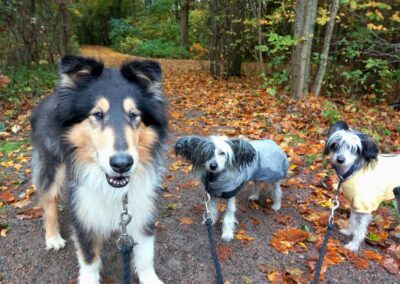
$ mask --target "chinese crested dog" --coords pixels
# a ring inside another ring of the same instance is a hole
[[[388,154],[390,155],[379,154],[378,147],[372,138],[366,134],[353,130],[344,121],[340,121],[330,127],[325,149],[325,154],[330,156],[331,163],[337,174],[342,181],[341,188],[345,197],[351,202],[351,213],[348,228],[340,230],[343,235],[353,236],[352,240],[348,243],[345,247],[353,251],[357,250],[364,239],[366,235],[368,226],[372,218],[372,212],[378,208],[380,203],[394,198],[394,189],[400,185],[400,155]]]
[[[229,241],[233,239],[236,220],[235,215],[236,208],[235,201],[235,194],[250,181],[254,181],[254,192],[250,195],[249,200],[255,200],[259,199],[260,189],[261,182],[266,182],[269,187],[273,189],[273,202],[272,209],[278,211],[281,206],[281,194],[280,181],[286,177],[289,163],[286,155],[282,149],[274,142],[270,140],[265,140],[247,141],[239,139],[233,139],[223,136],[211,136],[206,138],[197,136],[187,136],[179,139],[175,145],[175,152],[192,163],[195,171],[212,197],[210,210],[212,215],[214,225],[218,214],[216,197],[227,199],[227,208],[223,219],[222,240]]]
[[[162,154],[167,133],[167,103],[161,89],[162,72],[159,64],[152,61],[134,61],[124,64],[120,69],[104,68],[103,63],[92,59],[76,56],[65,56],[60,63],[61,80],[57,89],[40,103],[31,116],[33,150],[32,162],[33,170],[33,181],[39,193],[40,203],[44,211],[46,248],[58,250],[65,246],[65,241],[60,234],[57,207],[60,191],[65,188],[68,193],[67,205],[72,233],[80,268],[78,282],[82,284],[100,283],[101,260],[100,256],[103,243],[119,226],[123,194],[128,193],[128,208],[134,218],[126,230],[136,243],[132,265],[136,272],[141,283],[162,283],[157,276],[153,266],[154,244],[154,225],[155,221],[157,189],[162,177]]]

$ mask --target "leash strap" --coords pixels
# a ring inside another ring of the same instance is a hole
[[[214,264],[216,276],[216,280],[217,284],[222,284],[224,283],[219,260],[216,248],[216,243],[214,238],[212,222],[212,214],[210,210],[208,205],[211,199],[211,197],[209,193],[208,192],[208,184],[209,180],[207,175],[205,181],[205,188],[207,192],[206,196],[204,197],[205,211],[203,215],[203,219],[206,225],[210,244],[211,256]]]
[[[128,194],[129,193],[125,192],[122,199],[123,207],[123,211],[120,216],[120,220],[119,227],[120,225],[121,235],[117,240],[116,244],[121,254],[123,262],[123,272],[124,270],[123,283],[126,284],[130,284],[131,276],[131,259],[133,248],[135,244],[133,239],[127,232],[127,225],[131,222],[132,218],[131,214],[128,210]]]
[[[205,222],[206,226],[207,226],[207,230],[210,243],[211,255],[214,264],[216,275],[216,280],[217,284],[222,284],[224,283],[220,265],[216,248],[216,243],[213,234],[212,220],[211,217],[208,217]]]
[[[335,211],[339,206],[338,195],[339,197],[340,190],[342,183],[345,180],[340,176],[339,175],[340,180],[336,190],[335,193],[335,198],[332,202],[331,207],[331,213],[328,222],[327,229],[321,248],[318,260],[316,264],[316,266],[314,274],[314,279],[312,283],[313,284],[317,284],[319,280],[321,268],[322,268],[324,257],[326,253],[327,247],[328,242],[334,227],[334,215]]]

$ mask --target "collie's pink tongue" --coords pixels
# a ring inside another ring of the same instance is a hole
[[[119,176],[113,177],[106,175],[106,178],[109,184],[114,187],[118,188],[126,186],[129,182],[130,181],[130,177],[128,176]]]

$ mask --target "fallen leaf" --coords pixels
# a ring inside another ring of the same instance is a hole
[[[28,220],[40,218],[42,217],[42,208],[38,207],[35,207],[35,208],[27,210],[17,213],[17,218],[21,220]]]
[[[223,262],[230,258],[231,256],[231,248],[228,246],[222,244],[218,244],[217,249],[218,259]]]
[[[0,197],[6,204],[9,204],[15,201],[15,197],[13,193],[9,191],[4,191],[6,192],[1,192]]]
[[[184,224],[187,225],[193,224],[193,219],[188,217],[185,217],[180,219],[180,224]]]
[[[383,259],[383,256],[379,254],[374,251],[370,250],[364,250],[364,253],[366,257],[370,260],[379,261]]]
[[[279,230],[273,234],[275,235],[274,236],[271,241],[271,245],[278,251],[284,254],[287,254],[292,247],[297,244],[301,242],[306,240],[310,235],[310,233],[299,229],[293,228],[287,228],[289,229]]]
[[[239,240],[243,241],[244,242],[249,242],[255,240],[255,238],[247,235],[246,236],[247,232],[246,230],[239,230],[235,236],[236,239]]]
[[[382,262],[382,266],[386,268],[386,270],[393,274],[398,274],[399,272],[399,267],[397,263],[393,258],[389,257],[390,258],[385,258]]]
[[[368,259],[365,258],[358,255],[358,254],[351,252],[349,252],[347,256],[350,262],[352,262],[357,268],[362,270],[365,269],[369,268],[369,263]]]

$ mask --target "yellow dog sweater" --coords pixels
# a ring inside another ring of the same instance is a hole
[[[342,183],[342,189],[345,196],[351,203],[354,209],[358,213],[371,213],[378,208],[381,202],[394,199],[393,189],[398,186],[400,186],[400,155],[378,155],[377,161],[374,161],[369,165],[361,169],[353,176]]]

